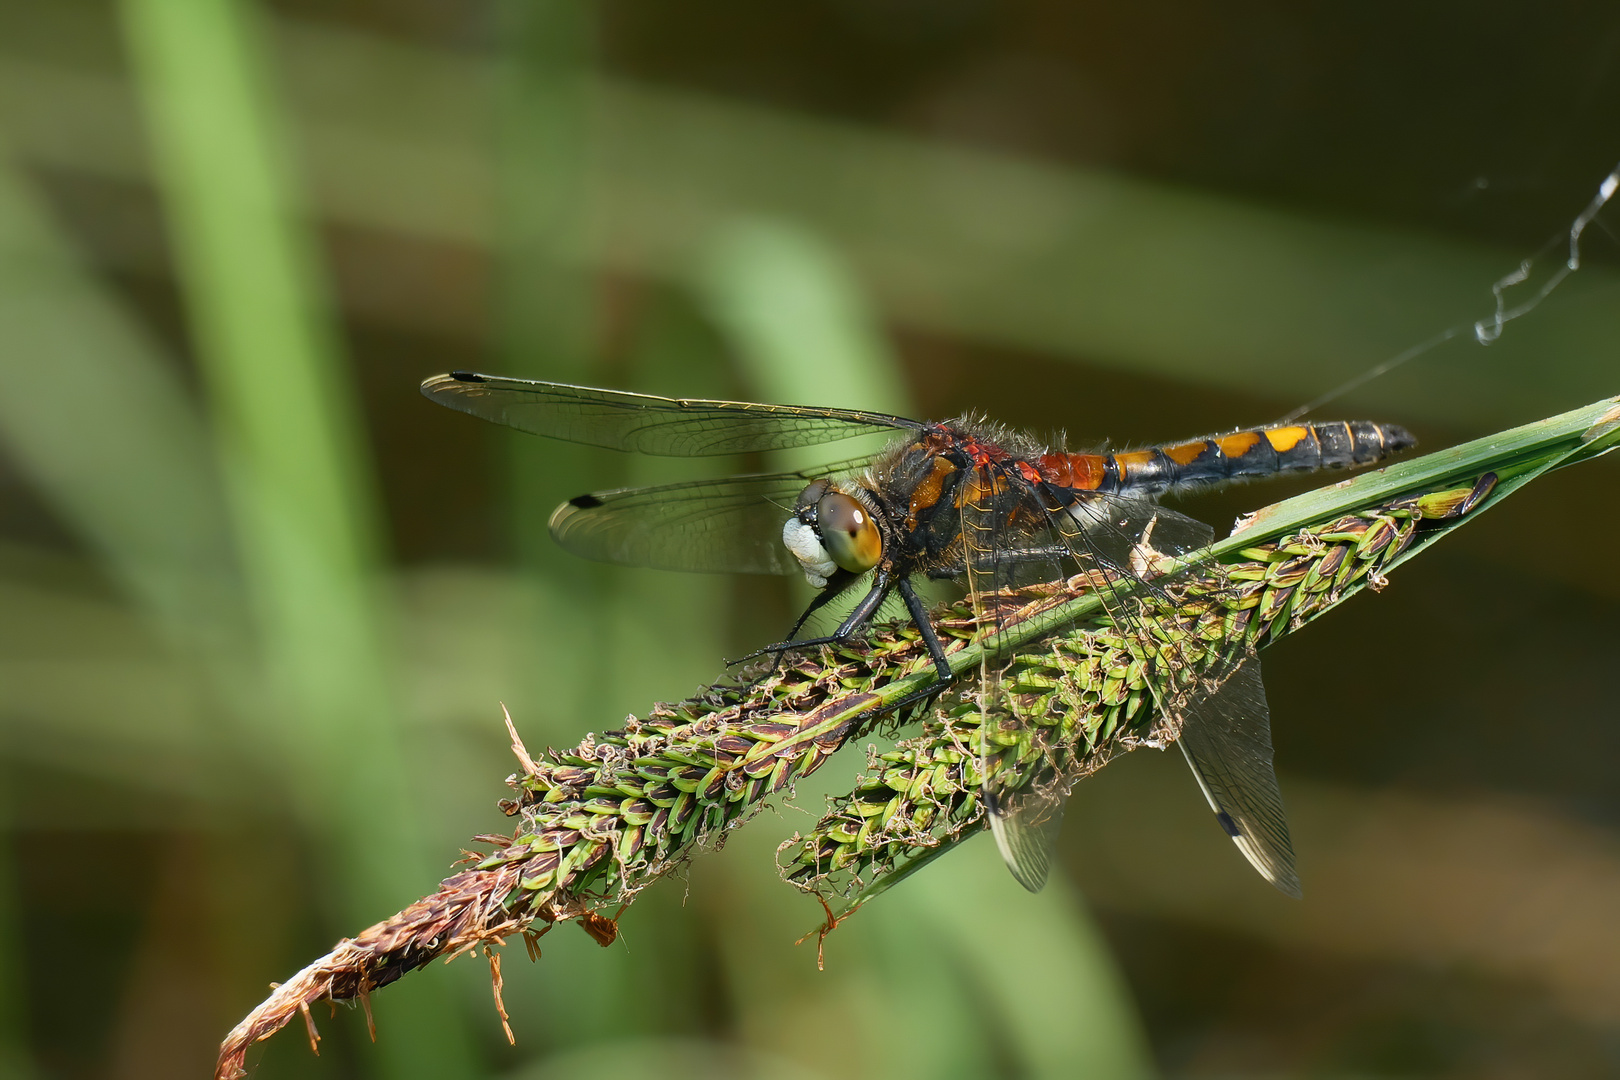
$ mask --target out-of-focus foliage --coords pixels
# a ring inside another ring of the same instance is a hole
[[[470,835],[500,829],[506,701],[530,745],[563,744],[715,676],[722,660],[779,635],[805,597],[793,586],[580,566],[551,548],[542,526],[552,504],[588,488],[694,476],[690,464],[621,459],[484,428],[420,400],[418,380],[459,366],[664,392],[856,405],[940,416],[972,409],[1081,442],[1170,438],[1270,419],[1444,330],[1490,315],[1490,285],[1566,227],[1619,157],[1615,14],[1575,4],[1313,13],[1028,3],[615,4],[321,4],[238,0],[0,0],[0,814],[0,1076],[194,1076],[265,985],[432,886]],[[291,1032],[262,1048],[258,1075],[575,1075],[582,1067],[704,1076],[1599,1075],[1619,1068],[1620,730],[1610,675],[1620,577],[1597,538],[1614,534],[1615,465],[1605,461],[1527,491],[1395,582],[1267,657],[1278,758],[1306,889],[1302,904],[1272,895],[1214,831],[1178,760],[1125,760],[1081,787],[1068,814],[1065,881],[1029,898],[976,842],[887,894],[827,940],[827,971],[793,943],[821,912],[776,879],[771,851],[803,815],[787,806],[637,902],[613,950],[560,930],[532,969],[508,950],[505,997],[520,1042],[505,1046],[478,961],[425,972],[377,994],[378,1048],[356,1014],[326,1020],[319,1060]],[[1410,425],[1428,447],[1612,394],[1620,323],[1613,240],[1603,217],[1587,230],[1582,269],[1488,350],[1463,333],[1328,409]],[[1218,523],[1284,492],[1250,487],[1187,506]],[[855,748],[798,792],[812,814],[860,760]],[[1528,299],[1566,255],[1553,245],[1514,298]]]

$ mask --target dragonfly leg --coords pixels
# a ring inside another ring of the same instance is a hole
[[[811,601],[797,619],[784,639],[787,643],[795,641],[798,633],[811,616],[823,607],[844,593],[857,576],[841,569]]]
[[[739,663],[770,653],[780,654],[793,649],[830,644],[839,644],[849,639],[879,608],[890,592],[892,584],[888,573],[879,573],[874,578],[872,587],[832,634],[820,637],[804,639],[793,639],[792,635],[812,613],[832,598],[832,593],[824,592],[815,599],[796,623],[787,640],[765,646],[732,662]]]
[[[896,584],[909,613],[921,636],[943,684],[951,682],[954,676],[944,652],[943,646],[930,619],[925,605],[916,592],[909,579],[903,578]]]
[[[937,682],[913,693],[885,707],[897,712],[919,701],[931,699],[943,691],[955,678],[944,651],[943,645],[930,619],[925,605],[908,579],[902,578],[895,585],[902,597],[934,664],[939,677]],[[779,656],[792,648],[839,643],[848,639],[870,618],[888,595],[888,581],[886,577],[874,582],[873,588],[833,634],[819,638],[783,641],[760,649],[743,660],[775,651]],[[804,622],[802,617],[795,629]]]
[[[896,714],[917,703],[930,700],[944,691],[954,680],[955,676],[945,655],[943,645],[930,619],[925,605],[907,578],[903,578],[897,583],[897,588],[928,650],[939,677],[937,682],[909,694],[886,707]]]

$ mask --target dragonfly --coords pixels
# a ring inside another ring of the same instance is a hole
[[[879,432],[892,435],[884,450],[820,467],[594,492],[567,500],[549,518],[550,533],[565,550],[599,562],[682,571],[803,575],[818,592],[786,636],[760,653],[848,642],[898,595],[945,688],[958,678],[917,586],[919,579],[959,581],[972,599],[982,635],[998,632],[1000,615],[990,598],[1036,583],[1086,575],[1115,625],[1134,635],[1167,673],[1181,661],[1154,633],[1142,601],[1167,597],[1154,569],[1171,556],[1179,574],[1200,564],[1185,557],[1213,541],[1211,527],[1158,503],[1161,496],[1233,481],[1374,464],[1416,443],[1403,427],[1366,421],[1284,423],[1129,451],[1077,453],[1047,447],[1027,435],[971,418],[929,422],[864,410],[665,397],[460,371],[428,378],[421,391],[436,403],[521,431],[617,451],[676,457],[730,456],[830,443]],[[1193,680],[1158,679],[1153,695],[1221,828],[1259,873],[1280,891],[1298,898],[1300,885],[1274,765],[1268,708],[1253,647],[1234,642]],[[1021,787],[988,767],[995,750],[983,746],[985,814],[1008,869],[1032,893],[1049,878],[1068,783]],[[798,636],[813,616],[842,597],[855,602],[829,634]],[[978,672],[980,709],[994,708],[999,671],[985,661]],[[1020,723],[1003,711],[996,724]]]

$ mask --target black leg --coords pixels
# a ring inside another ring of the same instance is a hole
[[[801,628],[813,614],[845,592],[856,576],[846,571],[840,570],[810,602],[792,626],[783,641],[793,641]]]
[[[895,708],[936,695],[955,679],[937,632],[933,626],[924,603],[908,579],[902,578],[895,584],[922,639],[939,676],[937,683],[896,703]],[[793,648],[840,643],[846,640],[875,613],[889,592],[889,578],[883,577],[874,581],[873,587],[833,634],[817,638],[785,641],[760,648],[742,660],[773,652],[780,654]],[[795,631],[820,604],[815,602],[795,626]]]
[[[880,572],[874,576],[872,588],[862,599],[824,643],[839,642],[846,640],[875,614],[887,597],[892,587],[890,576],[885,572]]]
[[[787,651],[797,648],[840,643],[852,636],[878,609],[891,589],[889,575],[879,574],[874,579],[872,588],[831,635],[809,639],[793,640],[793,636],[810,616],[840,593],[841,589],[831,588],[818,595],[795,623],[787,640],[763,647],[731,663],[740,663],[768,653],[776,653],[779,660]],[[893,585],[900,593],[926,647],[939,677],[936,683],[906,696],[885,708],[897,712],[917,702],[932,699],[943,691],[955,678],[938,634],[929,618],[926,607],[907,577]]]
[[[880,573],[874,577],[872,588],[831,635],[806,639],[793,639],[793,635],[815,611],[833,598],[839,590],[831,589],[817,596],[796,622],[787,640],[765,646],[730,663],[740,663],[768,653],[781,653],[798,648],[841,643],[849,639],[879,608],[893,586],[887,573]]]
[[[908,579],[900,579],[897,587],[934,663],[942,684],[950,683],[954,677],[937,632],[932,624],[925,606]]]

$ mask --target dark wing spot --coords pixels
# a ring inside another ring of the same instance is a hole
[[[453,371],[449,373],[450,377],[458,381],[473,383],[480,383],[488,381],[486,377],[477,373],[468,371]]]
[[[1243,835],[1239,828],[1226,811],[1219,811],[1216,816],[1218,823],[1229,836],[1235,839]]]
[[[569,500],[569,505],[582,509],[590,509],[603,505],[603,500],[592,494],[584,494],[573,498]]]

